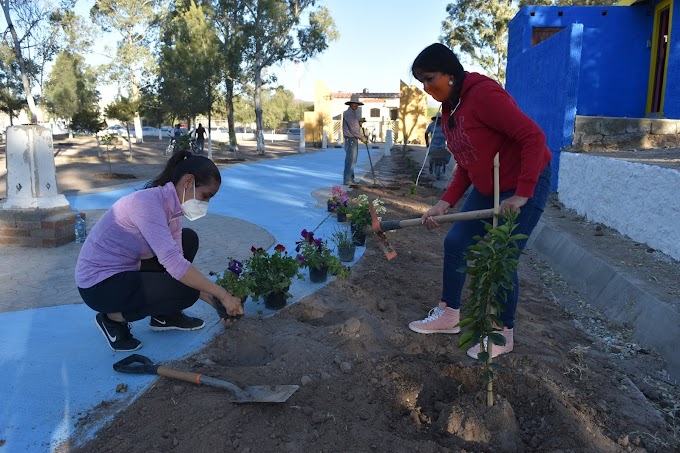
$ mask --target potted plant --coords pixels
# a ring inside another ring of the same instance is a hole
[[[348,206],[348,199],[346,198],[342,201],[337,203],[335,207],[335,214],[336,212],[338,222],[346,222],[347,220]]]
[[[216,284],[222,287],[234,296],[240,299],[243,304],[251,292],[250,286],[251,284],[249,274],[243,270],[245,270],[243,263],[230,257],[228,263],[228,267],[216,280]]]
[[[334,256],[328,247],[326,242],[321,238],[315,238],[313,232],[303,229],[301,233],[302,239],[296,243],[297,258],[301,267],[305,267],[309,268],[310,282],[319,283],[326,280],[328,273],[342,278],[346,276],[348,272],[347,268],[343,266],[338,257]]]
[[[267,308],[276,309],[282,308],[291,295],[288,291],[294,277],[303,278],[299,270],[299,263],[297,259],[289,254],[283,244],[278,244],[270,253],[262,248],[251,247],[252,256],[245,263],[248,278],[250,282],[250,288],[254,301],[262,297]]]
[[[327,208],[328,212],[335,212],[335,208],[337,204],[342,202],[347,199],[346,193],[344,191],[341,186],[335,184],[332,188],[331,195],[327,201]]]
[[[356,246],[354,243],[354,236],[350,228],[343,228],[341,229],[337,229],[332,235],[331,239],[335,244],[337,249],[339,260],[342,262],[350,262],[354,260]]]
[[[351,217],[350,226],[354,235],[355,245],[363,246],[365,244],[366,234],[366,229],[372,222],[369,206],[368,196],[364,194],[361,194],[349,202],[348,212]],[[381,200],[376,198],[371,202],[375,209],[376,214],[381,215],[385,213],[386,211],[384,204]]]

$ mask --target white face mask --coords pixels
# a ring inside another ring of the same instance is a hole
[[[207,201],[201,201],[196,199],[196,192],[195,179],[194,182],[194,198],[189,200],[185,200],[186,188],[184,189],[183,194],[183,200],[181,206],[184,212],[184,216],[190,221],[193,221],[205,216],[208,210],[209,204]]]

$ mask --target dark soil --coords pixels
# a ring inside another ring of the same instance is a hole
[[[79,433],[62,451],[91,452],[253,452],[559,452],[671,452],[680,449],[678,389],[664,375],[662,362],[653,354],[640,348],[612,351],[606,339],[626,332],[611,332],[605,321],[590,329],[564,309],[557,298],[574,297],[553,272],[530,254],[520,262],[522,293],[515,332],[515,351],[496,360],[503,366],[495,383],[496,405],[488,410],[480,399],[480,366],[457,347],[458,336],[415,334],[406,328],[409,321],[423,318],[440,297],[443,228],[430,232],[415,226],[388,235],[399,256],[387,261],[373,236],[367,239],[367,250],[345,281],[336,279],[322,289],[269,318],[248,317],[228,329],[203,350],[171,366],[246,385],[269,384],[301,384],[301,388],[284,404],[230,405],[226,391],[161,378],[86,444],[77,446]],[[406,154],[393,156],[395,178],[385,185],[400,184],[400,190],[364,187],[352,191],[383,199],[389,211],[385,218],[415,218],[438,199],[441,191],[422,187],[415,196],[408,193],[413,165]],[[82,418],[83,427],[98,423],[99,413],[96,409]],[[109,402],[117,400],[114,385]]]
[[[97,173],[93,175],[93,177],[103,179],[136,179],[136,176],[132,174],[122,173]]]

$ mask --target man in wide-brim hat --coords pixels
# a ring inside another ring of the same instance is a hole
[[[354,167],[356,163],[358,154],[358,142],[365,140],[363,136],[359,122],[361,116],[358,107],[364,105],[359,99],[358,94],[352,94],[349,101],[344,103],[350,107],[343,113],[343,135],[345,139],[344,146],[346,153],[343,176],[343,184],[348,185],[355,185],[354,174]]]

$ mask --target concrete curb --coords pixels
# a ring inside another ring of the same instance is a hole
[[[527,245],[552,267],[586,300],[616,322],[627,323],[632,327],[634,338],[643,346],[655,350],[666,360],[669,374],[676,378],[680,378],[680,357],[675,346],[675,340],[680,339],[680,315],[663,302],[650,294],[640,285],[633,283],[626,275],[577,244],[566,235],[540,221],[534,230]]]

